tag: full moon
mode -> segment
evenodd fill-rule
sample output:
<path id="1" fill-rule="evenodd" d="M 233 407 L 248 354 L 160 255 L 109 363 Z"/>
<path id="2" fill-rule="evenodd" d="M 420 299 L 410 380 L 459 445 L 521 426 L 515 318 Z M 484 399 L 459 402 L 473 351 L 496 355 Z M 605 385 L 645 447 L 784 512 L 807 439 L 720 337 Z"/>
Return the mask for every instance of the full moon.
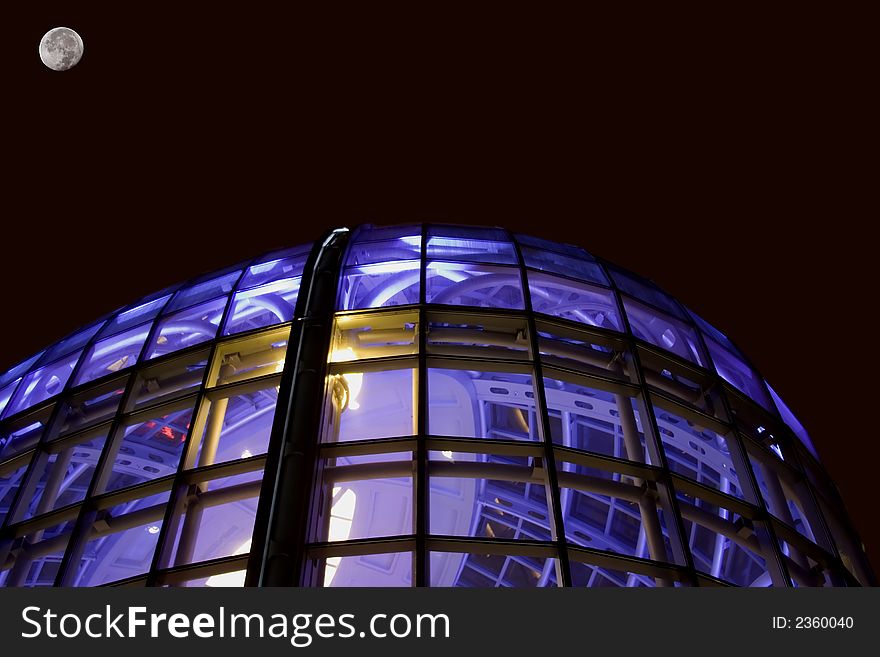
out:
<path id="1" fill-rule="evenodd" d="M 39 47 L 39 53 L 41 60 L 48 68 L 58 71 L 68 70 L 77 64 L 81 59 L 84 49 L 83 42 L 80 36 L 72 29 L 65 27 L 57 27 L 48 31 L 41 39 Z"/>

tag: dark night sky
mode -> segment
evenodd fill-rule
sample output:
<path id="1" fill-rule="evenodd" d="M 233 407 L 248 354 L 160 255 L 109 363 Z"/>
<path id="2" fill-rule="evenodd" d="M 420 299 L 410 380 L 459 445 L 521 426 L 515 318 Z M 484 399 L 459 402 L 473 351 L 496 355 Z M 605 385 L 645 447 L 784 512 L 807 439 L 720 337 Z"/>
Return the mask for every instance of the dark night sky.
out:
<path id="1" fill-rule="evenodd" d="M 0 371 L 99 315 L 167 285 L 271 249 L 314 239 L 330 226 L 422 220 L 499 225 L 558 241 L 570 242 L 653 279 L 735 339 L 804 422 L 838 485 L 875 565 L 880 563 L 880 541 L 871 487 L 880 451 L 873 420 L 878 353 L 858 338 L 874 314 L 876 249 L 870 225 L 878 214 L 868 167 L 867 42 L 851 26 L 867 23 L 856 16 L 559 15 L 360 9 L 313 15 L 247 4 L 232 12 L 207 3 L 114 3 L 110 8 L 50 3 L 7 3 L 0 11 L 5 37 L 0 79 L 3 114 L 2 245 L 0 267 L 5 293 L 0 335 Z M 80 32 L 87 46 L 80 66 L 63 74 L 47 70 L 36 55 L 41 34 L 59 24 Z"/>

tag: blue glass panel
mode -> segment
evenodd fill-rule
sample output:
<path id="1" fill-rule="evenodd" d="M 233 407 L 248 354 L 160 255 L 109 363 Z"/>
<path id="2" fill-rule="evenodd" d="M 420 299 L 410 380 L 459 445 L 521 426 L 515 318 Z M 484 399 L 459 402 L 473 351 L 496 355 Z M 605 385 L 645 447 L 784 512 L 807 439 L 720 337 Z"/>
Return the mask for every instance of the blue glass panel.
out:
<path id="1" fill-rule="evenodd" d="M 552 587 L 558 586 L 556 578 L 556 559 L 543 557 L 466 553 L 432 552 L 430 556 L 431 562 L 431 587 L 489 588 L 519 588 Z"/>
<path id="2" fill-rule="evenodd" d="M 718 374 L 726 381 L 768 410 L 772 410 L 774 408 L 763 382 L 758 373 L 742 360 L 706 335 L 705 341 Z"/>
<path id="3" fill-rule="evenodd" d="M 120 332 L 147 322 L 155 318 L 161 311 L 172 295 L 169 293 L 150 300 L 143 301 L 137 305 L 121 311 L 113 319 L 109 321 L 101 332 L 99 337 L 103 337 Z"/>
<path id="4" fill-rule="evenodd" d="M 420 235 L 422 230 L 421 225 L 405 225 L 385 226 L 363 225 L 357 228 L 351 241 L 355 242 L 390 240 Z"/>
<path id="5" fill-rule="evenodd" d="M 0 389 L 0 417 L 2 417 L 7 406 L 17 386 L 21 379 L 17 379 L 4 388 Z"/>
<path id="6" fill-rule="evenodd" d="M 84 330 L 70 336 L 62 340 L 51 347 L 45 352 L 39 363 L 40 366 L 57 359 L 61 356 L 66 355 L 74 351 L 82 348 L 101 327 L 103 323 L 98 323 Z"/>
<path id="7" fill-rule="evenodd" d="M 656 580 L 650 576 L 629 571 L 624 571 L 577 562 L 571 562 L 572 583 L 574 587 L 606 588 L 629 587 L 656 587 Z M 675 585 L 680 585 L 676 580 Z"/>
<path id="8" fill-rule="evenodd" d="M 291 249 L 271 254 L 256 264 L 249 267 L 239 284 L 239 289 L 254 287 L 273 281 L 298 277 L 302 276 L 305 265 L 313 245 L 303 245 Z"/>
<path id="9" fill-rule="evenodd" d="M 5 426 L 0 429 L 0 462 L 6 461 L 35 447 L 41 439 L 50 413 L 48 408 L 14 422 L 12 426 Z"/>
<path id="10" fill-rule="evenodd" d="M 703 334 L 708 338 L 714 339 L 726 349 L 739 357 L 743 357 L 741 353 L 732 343 L 727 336 L 697 315 L 692 310 L 688 309 L 689 313 Z"/>
<path id="11" fill-rule="evenodd" d="M 426 294 L 427 302 L 437 304 L 518 309 L 524 309 L 520 272 L 518 268 L 486 265 L 474 263 L 459 263 L 435 261 L 427 264 Z"/>
<path id="12" fill-rule="evenodd" d="M 706 368 L 706 361 L 702 354 L 695 329 L 680 321 L 645 305 L 624 297 L 623 301 L 633 334 L 638 338 L 662 348 Z"/>
<path id="13" fill-rule="evenodd" d="M 819 457 L 808 433 L 800 422 L 781 398 L 777 394 L 767 382 L 767 387 L 784 421 L 809 451 L 818 459 Z M 1 407 L 3 402 L 0 402 Z"/>
<path id="14" fill-rule="evenodd" d="M 134 365 L 148 336 L 151 327 L 149 323 L 102 340 L 93 345 L 79 370 L 74 384 L 78 385 L 124 369 Z"/>
<path id="15" fill-rule="evenodd" d="M 6 516 L 10 510 L 18 490 L 23 483 L 23 480 L 30 462 L 29 459 L 12 466 L 0 466 L 0 526 L 4 522 Z"/>
<path id="16" fill-rule="evenodd" d="M 40 358 L 43 353 L 42 351 L 21 362 L 4 373 L 0 378 L 0 387 L 3 387 L 11 381 L 18 378 L 22 375 L 29 371 L 31 366 Z"/>
<path id="17" fill-rule="evenodd" d="M 335 557 L 329 557 L 325 560 L 323 586 L 328 587 L 410 587 L 412 580 L 412 554 L 408 552 Z"/>
<path id="18" fill-rule="evenodd" d="M 532 307 L 535 312 L 551 315 L 597 327 L 621 331 L 622 326 L 618 316 L 617 303 L 611 290 L 593 285 L 529 270 L 528 277 Z"/>
<path id="19" fill-rule="evenodd" d="M 345 403 L 335 427 L 329 427 L 323 442 L 339 442 L 413 435 L 414 431 L 413 387 L 414 373 L 413 369 L 399 369 L 387 371 L 353 372 L 340 375 L 339 384 L 345 387 Z"/>
<path id="20" fill-rule="evenodd" d="M 230 312 L 223 335 L 232 334 L 291 321 L 293 317 L 302 279 L 298 277 L 274 281 L 255 288 L 239 291 L 234 295 Z"/>
<path id="21" fill-rule="evenodd" d="M 376 242 L 359 242 L 352 244 L 347 255 L 346 264 L 351 266 L 419 259 L 421 254 L 421 235 L 404 236 L 394 240 L 387 240 Z"/>
<path id="22" fill-rule="evenodd" d="M 491 241 L 479 239 L 471 239 L 459 237 L 439 236 L 435 235 L 428 238 L 427 255 L 428 259 L 439 259 L 463 261 L 488 262 L 502 264 L 518 264 L 513 244 L 508 241 Z"/>
<path id="23" fill-rule="evenodd" d="M 544 250 L 540 250 L 522 246 L 522 253 L 526 266 L 550 273 L 560 274 L 572 278 L 608 285 L 607 279 L 599 266 L 591 257 L 584 253 L 579 257 L 574 257 Z"/>
<path id="24" fill-rule="evenodd" d="M 420 286 L 420 262 L 416 260 L 409 260 L 350 267 L 344 270 L 340 286 L 338 309 L 346 310 L 383 307 L 418 303 Z"/>
<path id="25" fill-rule="evenodd" d="M 726 439 L 712 430 L 698 426 L 684 418 L 655 404 L 654 407 L 660 436 L 667 458 L 670 470 L 690 479 L 719 491 L 742 499 L 746 499 L 730 453 L 730 449 Z"/>
<path id="26" fill-rule="evenodd" d="M 150 359 L 176 351 L 213 339 L 217 332 L 217 328 L 221 320 L 227 297 L 223 297 L 163 318 L 159 328 L 148 353 Z"/>
<path id="27" fill-rule="evenodd" d="M 687 318 L 680 306 L 675 300 L 648 281 L 637 279 L 632 275 L 617 269 L 609 268 L 612 278 L 621 291 L 639 300 L 650 304 L 682 320 L 686 320 Z"/>
<path id="28" fill-rule="evenodd" d="M 511 242 L 510 237 L 506 230 L 497 228 L 457 225 L 433 225 L 428 228 L 429 242 L 431 237 L 438 236 L 442 236 L 450 238 L 459 238 L 465 240 L 483 240 L 499 242 Z"/>
<path id="29" fill-rule="evenodd" d="M 8 416 L 28 408 L 60 393 L 64 388 L 82 352 L 77 352 L 66 356 L 50 364 L 43 366 L 27 375 L 21 383 L 8 407 L 6 415 Z"/>
<path id="30" fill-rule="evenodd" d="M 201 302 L 231 292 L 240 275 L 241 271 L 237 270 L 193 285 L 178 292 L 165 310 L 166 314 Z"/>
<path id="31" fill-rule="evenodd" d="M 510 440 L 539 440 L 538 424 L 535 413 L 534 387 L 531 375 L 496 372 L 485 372 L 432 368 L 428 371 L 428 430 L 431 435 Z"/>

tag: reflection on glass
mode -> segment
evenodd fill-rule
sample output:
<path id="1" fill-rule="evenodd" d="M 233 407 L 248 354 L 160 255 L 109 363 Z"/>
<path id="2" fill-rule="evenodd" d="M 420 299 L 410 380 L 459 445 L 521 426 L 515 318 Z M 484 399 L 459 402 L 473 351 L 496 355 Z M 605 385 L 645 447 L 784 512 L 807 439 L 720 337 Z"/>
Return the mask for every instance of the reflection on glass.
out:
<path id="1" fill-rule="evenodd" d="M 556 559 L 530 556 L 464 553 L 431 552 L 431 587 L 492 588 L 496 587 L 515 588 L 556 587 Z"/>
<path id="2" fill-rule="evenodd" d="M 148 358 L 154 358 L 213 339 L 217 332 L 226 303 L 226 297 L 222 297 L 166 317 L 161 320 L 159 328 L 152 342 L 149 352 Z"/>
<path id="3" fill-rule="evenodd" d="M 524 309 L 520 272 L 518 268 L 468 263 L 434 261 L 428 263 L 426 275 L 426 302 L 441 305 L 470 306 L 496 308 Z"/>

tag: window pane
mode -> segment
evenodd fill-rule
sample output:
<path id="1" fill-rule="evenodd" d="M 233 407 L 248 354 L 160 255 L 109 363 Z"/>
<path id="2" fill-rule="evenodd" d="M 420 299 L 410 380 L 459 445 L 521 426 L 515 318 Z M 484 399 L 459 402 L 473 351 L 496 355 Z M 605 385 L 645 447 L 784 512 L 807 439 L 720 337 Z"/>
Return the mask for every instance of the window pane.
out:
<path id="1" fill-rule="evenodd" d="M 74 384 L 78 385 L 119 371 L 132 366 L 136 363 L 151 328 L 151 324 L 145 324 L 130 330 L 98 342 L 93 345 L 79 370 Z"/>
<path id="2" fill-rule="evenodd" d="M 291 321 L 294 314 L 301 282 L 300 277 L 275 281 L 256 288 L 239 291 L 234 296 L 224 335 L 228 335 Z"/>
<path id="3" fill-rule="evenodd" d="M 73 522 L 67 521 L 44 530 L 40 530 L 21 539 L 21 548 L 10 555 L 14 559 L 0 564 L 0 585 L 8 587 L 20 587 L 53 586 L 69 540 Z M 6 566 L 8 570 L 1 570 Z"/>
<path id="4" fill-rule="evenodd" d="M 168 313 L 188 307 L 231 292 L 241 272 L 237 270 L 216 277 L 181 290 L 177 293 L 165 310 Z"/>
<path id="5" fill-rule="evenodd" d="M 513 244 L 508 241 L 494 241 L 434 235 L 428 238 L 427 249 L 427 258 L 432 259 L 438 259 L 462 261 L 487 262 L 503 264 L 518 264 Z"/>
<path id="6" fill-rule="evenodd" d="M 417 259 L 405 261 L 393 261 L 377 264 L 348 267 L 344 270 L 340 287 L 338 309 L 347 310 L 383 307 L 418 303 L 420 287 L 420 263 Z"/>
<path id="7" fill-rule="evenodd" d="M 418 260 L 421 255 L 421 235 L 412 235 L 400 237 L 396 239 L 371 242 L 357 242 L 352 244 L 345 261 L 347 266 L 397 262 L 407 260 Z"/>
<path id="8" fill-rule="evenodd" d="M 42 351 L 36 354 L 12 367 L 0 376 L 0 387 L 6 386 L 9 382 L 19 378 L 22 375 L 30 370 L 31 366 L 39 360 L 43 353 Z"/>
<path id="9" fill-rule="evenodd" d="M 207 383 L 208 387 L 234 383 L 258 377 L 280 373 L 283 370 L 290 328 L 286 327 L 280 329 L 261 333 L 245 338 L 226 341 L 219 344 Z"/>
<path id="10" fill-rule="evenodd" d="M 161 319 L 161 324 L 150 350 L 148 358 L 154 358 L 195 345 L 214 338 L 224 310 L 227 298 L 223 297 Z"/>
<path id="11" fill-rule="evenodd" d="M 172 294 L 164 294 L 151 300 L 145 300 L 135 306 L 120 312 L 111 320 L 109 321 L 99 335 L 101 337 L 105 337 L 149 322 L 155 318 L 164 307 L 170 298 Z"/>
<path id="12" fill-rule="evenodd" d="M 428 373 L 429 432 L 433 435 L 514 440 L 539 440 L 539 433 L 535 410 L 534 388 L 531 375 L 496 372 L 486 372 L 431 368 Z"/>
<path id="13" fill-rule="evenodd" d="M 0 464 L 0 525 L 4 522 L 6 517 L 14 503 L 16 494 L 23 483 L 23 479 L 25 475 L 31 459 L 28 457 L 4 464 Z"/>
<path id="14" fill-rule="evenodd" d="M 531 556 L 463 553 L 431 552 L 431 587 L 493 588 L 498 587 L 530 588 L 535 587 L 557 586 L 556 571 L 556 559 Z"/>
<path id="15" fill-rule="evenodd" d="M 17 379 L 4 388 L 0 389 L 0 417 L 2 417 L 3 413 L 16 389 L 17 386 L 21 379 Z"/>
<path id="16" fill-rule="evenodd" d="M 101 328 L 102 323 L 97 323 L 62 340 L 47 350 L 41 359 L 38 365 L 43 366 L 47 363 L 57 359 L 61 356 L 69 354 L 75 351 L 80 351 L 97 331 Z"/>
<path id="17" fill-rule="evenodd" d="M 706 344 L 718 374 L 726 381 L 768 410 L 773 409 L 773 405 L 761 378 L 756 371 L 732 353 L 723 348 L 716 342 L 710 338 L 706 338 Z"/>
<path id="18" fill-rule="evenodd" d="M 616 303 L 613 293 L 607 289 L 530 270 L 528 274 L 530 293 L 533 311 L 555 316 L 597 327 L 618 331 L 622 330 Z"/>
<path id="19" fill-rule="evenodd" d="M 82 392 L 65 402 L 59 413 L 59 427 L 58 436 L 64 436 L 107 421 L 114 417 L 122 399 L 126 382 L 125 377 L 100 385 L 97 389 L 93 388 Z"/>
<path id="20" fill-rule="evenodd" d="M 531 357 L 526 320 L 503 317 L 492 317 L 468 314 L 448 313 L 429 314 L 427 345 L 429 353 L 456 356 L 527 360 Z M 434 317 L 448 319 L 448 321 L 437 321 Z"/>
<path id="21" fill-rule="evenodd" d="M 519 268 L 449 262 L 434 261 L 427 264 L 427 302 L 436 304 L 520 309 L 524 308 L 520 273 Z"/>
<path id="22" fill-rule="evenodd" d="M 589 256 L 584 253 L 579 254 L 574 257 L 546 250 L 527 247 L 522 247 L 524 261 L 527 267 L 543 271 L 552 274 L 560 274 L 567 277 L 608 286 L 608 281 L 598 264 Z"/>
<path id="23" fill-rule="evenodd" d="M 393 313 L 372 313 L 364 315 L 343 315 L 336 317 L 330 358 L 331 362 L 341 362 L 393 356 L 410 355 L 417 352 L 416 335 L 415 329 L 418 322 L 418 312 L 395 312 Z"/>
<path id="24" fill-rule="evenodd" d="M 18 419 L 11 423 L 5 423 L 0 429 L 0 462 L 6 461 L 35 447 L 41 439 L 51 412 L 51 407 Z"/>
<path id="25" fill-rule="evenodd" d="M 328 557 L 319 561 L 316 566 L 319 573 L 322 565 L 324 569 L 322 586 L 327 587 L 410 587 L 412 583 L 412 554 L 408 552 L 396 553 L 372 554 L 364 555 Z"/>
<path id="26" fill-rule="evenodd" d="M 60 393 L 64 388 L 79 358 L 81 352 L 76 352 L 50 364 L 43 366 L 27 375 L 19 386 L 5 415 L 9 416 L 35 405 Z"/>
<path id="27" fill-rule="evenodd" d="M 309 244 L 297 247 L 270 255 L 260 262 L 248 268 L 239 285 L 239 290 L 263 285 L 267 283 L 284 279 L 297 279 L 302 276 L 312 245 Z"/>
<path id="28" fill-rule="evenodd" d="M 614 281 L 620 290 L 630 296 L 647 303 L 681 320 L 685 321 L 686 317 L 678 303 L 671 297 L 651 283 L 645 280 L 637 278 L 633 275 L 614 268 L 609 270 Z"/>
<path id="29" fill-rule="evenodd" d="M 153 405 L 181 397 L 191 392 L 201 385 L 207 363 L 208 350 L 205 350 L 158 364 L 140 371 L 134 386 L 128 410 L 138 409 L 149 405 Z"/>
<path id="30" fill-rule="evenodd" d="M 642 574 L 584 563 L 571 562 L 572 586 L 579 587 L 613 588 L 622 587 L 655 587 L 656 583 L 654 577 Z"/>
<path id="31" fill-rule="evenodd" d="M 704 367 L 706 366 L 705 361 L 701 354 L 697 336 L 695 331 L 684 323 L 660 312 L 632 300 L 627 297 L 623 297 L 624 305 L 633 333 L 636 337 Z"/>
<path id="32" fill-rule="evenodd" d="M 767 382 L 767 388 L 786 425 L 790 428 L 809 451 L 818 459 L 818 454 L 808 433 L 801 423 L 789 408 Z"/>
<path id="33" fill-rule="evenodd" d="M 413 435 L 415 431 L 413 398 L 417 391 L 414 387 L 415 374 L 412 368 L 371 372 L 353 372 L 331 375 L 330 392 L 334 402 L 330 411 L 334 416 L 325 419 L 324 442 L 340 442 Z M 350 368 L 356 368 L 357 364 L 352 364 Z"/>

